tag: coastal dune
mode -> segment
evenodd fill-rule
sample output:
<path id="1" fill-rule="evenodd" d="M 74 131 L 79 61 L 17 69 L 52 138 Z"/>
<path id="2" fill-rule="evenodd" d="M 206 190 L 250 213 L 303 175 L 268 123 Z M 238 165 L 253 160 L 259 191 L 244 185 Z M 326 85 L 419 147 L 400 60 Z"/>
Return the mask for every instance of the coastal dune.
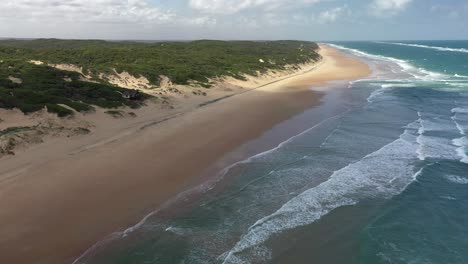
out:
<path id="1" fill-rule="evenodd" d="M 274 126 L 320 103 L 321 94 L 313 91 L 310 87 L 323 85 L 330 81 L 359 79 L 370 74 L 369 66 L 325 45 L 321 45 L 322 61 L 312 70 L 291 76 L 251 90 L 188 111 L 137 126 L 122 119 L 119 130 L 113 132 L 111 127 L 103 128 L 92 135 L 71 139 L 64 138 L 47 141 L 15 156 L 0 159 L 0 263 L 31 264 L 54 264 L 71 263 L 87 249 L 110 234 L 128 228 L 181 192 L 199 183 L 199 175 L 214 162 L 240 145 L 258 137 Z M 89 116 L 90 122 L 101 122 L 97 117 Z"/>

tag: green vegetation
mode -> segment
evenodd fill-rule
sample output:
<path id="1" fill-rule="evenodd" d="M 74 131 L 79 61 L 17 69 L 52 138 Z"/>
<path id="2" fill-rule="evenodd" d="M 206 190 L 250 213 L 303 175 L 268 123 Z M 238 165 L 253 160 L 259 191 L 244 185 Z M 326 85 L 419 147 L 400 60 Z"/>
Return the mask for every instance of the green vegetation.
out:
<path id="1" fill-rule="evenodd" d="M 26 60 L 37 60 L 52 64 L 73 64 L 84 68 L 87 73 L 110 73 L 115 68 L 118 72 L 127 71 L 136 76 L 142 75 L 146 77 L 154 84 L 159 84 L 159 75 L 168 76 L 175 84 L 187 84 L 190 80 L 207 83 L 207 78 L 226 75 L 239 77 L 244 74 L 255 75 L 257 71 L 263 72 L 269 69 L 279 70 L 288 65 L 303 63 L 318 59 L 319 55 L 315 51 L 318 47 L 316 43 L 295 41 L 254 42 L 248 41 L 210 41 L 206 40 L 190 42 L 170 42 L 148 43 L 95 41 L 69 40 L 41 39 L 32 41 L 16 40 L 10 40 L 0 41 L 0 55 L 7 53 Z"/>
<path id="2" fill-rule="evenodd" d="M 123 111 L 115 110 L 109 110 L 105 112 L 105 113 L 110 115 L 115 118 L 120 118 L 124 116 L 124 112 Z"/>
<path id="3" fill-rule="evenodd" d="M 211 41 L 140 43 L 132 42 L 112 42 L 92 40 L 73 40 L 39 39 L 37 40 L 0 40 L 0 108 L 18 108 L 27 114 L 47 107 L 48 111 L 56 113 L 60 116 L 66 116 L 73 113 L 69 108 L 82 112 L 93 110 L 93 105 L 109 108 L 124 106 L 137 107 L 149 96 L 144 94 L 140 100 L 130 100 L 122 98 L 121 93 L 126 90 L 116 87 L 98 78 L 100 73 L 112 73 L 114 69 L 118 72 L 126 71 L 135 76 L 145 76 L 155 87 L 159 86 L 161 75 L 167 76 L 175 84 L 197 83 L 201 87 L 210 88 L 209 79 L 222 76 L 232 76 L 240 79 L 244 74 L 253 75 L 270 70 L 282 70 L 289 66 L 318 60 L 320 56 L 315 52 L 318 47 L 316 43 L 295 41 L 254 42 L 248 41 Z M 92 76 L 96 83 L 81 80 L 79 73 L 63 71 L 47 66 L 47 64 L 72 64 L 83 68 L 85 73 Z M 27 62 L 31 60 L 43 61 L 46 65 L 35 65 Z M 15 82 L 19 78 L 22 83 Z M 18 78 L 12 80 L 8 77 Z"/>
<path id="4" fill-rule="evenodd" d="M 79 73 L 63 71 L 48 66 L 40 65 L 36 65 L 20 60 L 7 60 L 3 59 L 0 63 L 0 108 L 12 109 L 13 108 L 18 108 L 25 113 L 30 113 L 43 109 L 45 106 L 49 112 L 57 113 L 61 117 L 74 113 L 70 108 L 80 112 L 93 111 L 92 105 L 108 108 L 114 108 L 122 106 L 128 106 L 134 108 L 140 106 L 142 102 L 122 98 L 121 93 L 127 90 L 103 83 L 97 83 L 81 81 Z M 8 79 L 10 76 L 21 79 L 21 83 L 16 83 Z M 143 99 L 148 98 L 148 95 L 143 95 Z"/>
<path id="5" fill-rule="evenodd" d="M 0 136 L 2 136 L 16 133 L 20 132 L 27 131 L 34 129 L 33 127 L 12 127 L 2 130 L 0 130 Z"/>
<path id="6" fill-rule="evenodd" d="M 3 155 L 14 155 L 15 153 L 13 151 L 16 145 L 16 140 L 13 138 L 9 138 L 5 145 L 3 146 L 4 147 L 0 146 L 0 156 Z"/>
<path id="7" fill-rule="evenodd" d="M 78 127 L 78 128 L 73 129 L 73 132 L 78 135 L 83 135 L 91 133 L 91 132 L 92 131 L 87 128 Z"/>

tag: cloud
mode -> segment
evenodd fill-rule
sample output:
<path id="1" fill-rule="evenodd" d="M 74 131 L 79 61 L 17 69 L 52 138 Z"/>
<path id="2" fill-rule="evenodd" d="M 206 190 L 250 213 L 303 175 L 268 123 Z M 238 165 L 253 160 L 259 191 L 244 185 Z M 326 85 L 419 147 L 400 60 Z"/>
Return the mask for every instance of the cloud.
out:
<path id="1" fill-rule="evenodd" d="M 199 17 L 196 17 L 182 18 L 177 22 L 180 22 L 180 24 L 190 25 L 193 26 L 213 26 L 217 24 L 217 19 L 209 16 L 203 16 Z"/>
<path id="2" fill-rule="evenodd" d="M 407 7 L 413 0 L 373 0 L 370 5 L 370 9 L 371 13 L 372 14 L 376 16 L 393 16 L 405 10 Z"/>
<path id="3" fill-rule="evenodd" d="M 0 19 L 34 20 L 59 22 L 65 20 L 80 22 L 115 23 L 146 23 L 150 22 L 155 23 L 164 23 L 173 20 L 176 16 L 172 11 L 163 11 L 156 7 L 151 5 L 145 0 L 16 0 L 14 1 L 0 1 Z"/>
<path id="4" fill-rule="evenodd" d="M 342 17 L 348 14 L 350 12 L 349 11 L 346 5 L 342 7 L 337 7 L 333 9 L 324 11 L 320 13 L 319 14 L 317 17 L 317 22 L 320 23 L 324 24 L 325 23 L 330 23 L 334 22 L 341 17 Z"/>
<path id="5" fill-rule="evenodd" d="M 217 14 L 234 14 L 245 10 L 260 9 L 267 12 L 278 10 L 285 8 L 285 9 L 296 8 L 302 6 L 310 5 L 321 2 L 328 1 L 330 0 L 298 0 L 294 1 L 288 0 L 189 0 L 189 6 L 194 9 L 200 11 L 208 13 Z"/>

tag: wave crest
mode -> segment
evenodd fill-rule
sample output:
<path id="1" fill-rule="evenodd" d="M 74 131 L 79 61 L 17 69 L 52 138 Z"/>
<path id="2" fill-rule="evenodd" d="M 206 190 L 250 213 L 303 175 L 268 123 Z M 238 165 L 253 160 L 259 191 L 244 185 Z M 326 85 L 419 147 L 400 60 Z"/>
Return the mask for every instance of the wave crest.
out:
<path id="1" fill-rule="evenodd" d="M 431 46 L 418 44 L 402 43 L 383 42 L 377 42 L 375 43 L 386 44 L 403 46 L 414 47 L 430 49 L 441 51 L 455 52 L 468 53 L 468 49 L 462 48 L 451 48 L 445 47 Z"/>

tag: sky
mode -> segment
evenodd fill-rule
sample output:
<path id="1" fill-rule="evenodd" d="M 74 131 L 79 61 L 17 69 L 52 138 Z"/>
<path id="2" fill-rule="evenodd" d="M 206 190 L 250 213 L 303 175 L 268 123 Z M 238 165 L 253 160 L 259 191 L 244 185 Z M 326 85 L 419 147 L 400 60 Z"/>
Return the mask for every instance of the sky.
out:
<path id="1" fill-rule="evenodd" d="M 468 39 L 468 0 L 0 0 L 0 38 L 54 38 L 128 40 L 191 40 L 195 39 L 252 40 L 265 40 L 288 39 L 327 41 L 338 40 L 411 40 Z"/>

